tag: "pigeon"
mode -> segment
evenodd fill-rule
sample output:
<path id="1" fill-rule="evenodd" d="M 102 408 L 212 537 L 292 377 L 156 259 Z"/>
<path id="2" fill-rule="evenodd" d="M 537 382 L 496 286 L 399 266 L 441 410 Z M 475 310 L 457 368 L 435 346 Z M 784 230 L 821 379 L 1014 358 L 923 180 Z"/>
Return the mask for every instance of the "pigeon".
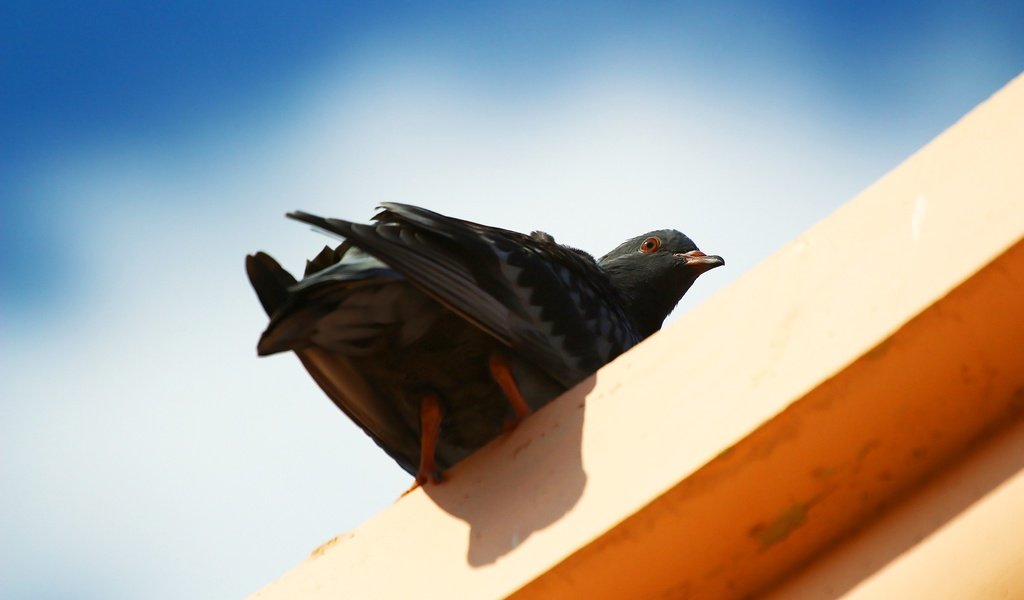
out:
<path id="1" fill-rule="evenodd" d="M 286 216 L 345 240 L 335 248 L 327 246 L 307 264 L 303 278 L 298 281 L 263 251 L 247 256 L 245 270 L 270 320 L 256 347 L 259 356 L 292 351 L 332 401 L 420 484 L 440 482 L 443 472 L 656 331 L 700 274 L 724 264 L 722 257 L 703 254 L 689 237 L 672 229 L 654 231 L 629 239 L 599 259 L 581 250 L 560 244 L 544 231 L 525 234 L 449 217 L 412 205 L 385 202 L 369 225 L 293 211 Z"/>

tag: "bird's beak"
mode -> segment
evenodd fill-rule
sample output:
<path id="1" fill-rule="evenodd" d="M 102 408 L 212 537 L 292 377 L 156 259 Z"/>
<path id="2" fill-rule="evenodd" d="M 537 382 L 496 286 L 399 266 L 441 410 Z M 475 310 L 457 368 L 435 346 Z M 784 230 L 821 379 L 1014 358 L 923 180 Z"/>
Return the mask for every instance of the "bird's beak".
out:
<path id="1" fill-rule="evenodd" d="M 694 271 L 699 274 L 720 266 L 724 266 L 725 262 L 722 257 L 715 255 L 707 255 L 699 250 L 696 250 L 684 253 L 677 253 L 673 255 L 682 262 L 686 269 Z"/>

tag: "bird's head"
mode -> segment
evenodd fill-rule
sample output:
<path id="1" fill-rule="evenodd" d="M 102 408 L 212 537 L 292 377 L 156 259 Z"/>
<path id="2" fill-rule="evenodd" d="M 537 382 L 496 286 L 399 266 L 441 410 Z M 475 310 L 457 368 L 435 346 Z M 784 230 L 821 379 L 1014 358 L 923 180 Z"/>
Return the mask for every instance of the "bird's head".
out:
<path id="1" fill-rule="evenodd" d="M 660 230 L 646 233 L 626 241 L 601 258 L 598 262 L 608 275 L 613 285 L 622 293 L 632 317 L 641 335 L 645 337 L 660 329 L 662 323 L 700 274 L 726 263 L 720 256 L 707 255 L 699 250 L 690 238 L 677 230 Z"/>

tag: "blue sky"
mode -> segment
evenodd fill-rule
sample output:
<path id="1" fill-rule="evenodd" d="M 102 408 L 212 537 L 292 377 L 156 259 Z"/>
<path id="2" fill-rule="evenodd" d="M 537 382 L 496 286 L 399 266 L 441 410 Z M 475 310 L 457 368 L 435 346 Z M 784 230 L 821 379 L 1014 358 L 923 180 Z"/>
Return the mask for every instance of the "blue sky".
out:
<path id="1" fill-rule="evenodd" d="M 1002 3 L 615 3 L 373 3 L 162 3 L 34 2 L 0 6 L 0 421 L 0 596 L 7 598 L 238 597 L 256 590 L 298 562 L 315 546 L 391 504 L 409 479 L 338 413 L 290 357 L 255 358 L 254 346 L 265 320 L 243 275 L 242 258 L 258 248 L 268 251 L 294 270 L 326 240 L 281 216 L 296 208 L 352 219 L 368 219 L 377 201 L 405 201 L 516 230 L 545 229 L 566 242 L 600 253 L 645 230 L 668 227 L 683 229 L 706 250 L 726 256 L 729 266 L 704 276 L 679 309 L 692 308 L 881 176 L 1024 69 L 1024 4 Z"/>

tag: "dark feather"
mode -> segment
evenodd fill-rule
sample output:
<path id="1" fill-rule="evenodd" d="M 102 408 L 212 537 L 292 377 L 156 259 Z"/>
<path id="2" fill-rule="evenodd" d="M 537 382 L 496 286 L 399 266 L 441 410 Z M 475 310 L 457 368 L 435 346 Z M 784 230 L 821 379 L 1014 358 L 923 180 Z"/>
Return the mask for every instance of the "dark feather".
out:
<path id="1" fill-rule="evenodd" d="M 439 396 L 444 414 L 436 454 L 438 468 L 444 470 L 494 437 L 514 413 L 487 368 L 489 358 L 497 354 L 509 366 L 530 407 L 537 409 L 657 329 L 702 270 L 687 267 L 680 254 L 697 249 L 687 237 L 672 230 L 650 233 L 664 239 L 663 250 L 647 256 L 638 250 L 644 236 L 630 240 L 597 261 L 587 252 L 559 244 L 546 232 L 521 233 L 451 218 L 415 206 L 387 203 L 369 226 L 297 212 L 287 215 L 345 239 L 336 249 L 326 247 L 306 265 L 306 276 L 298 282 L 264 252 L 247 258 L 247 273 L 271 320 L 258 345 L 260 355 L 292 350 L 330 398 L 408 472 L 415 473 L 419 457 L 419 406 L 424 394 Z"/>

